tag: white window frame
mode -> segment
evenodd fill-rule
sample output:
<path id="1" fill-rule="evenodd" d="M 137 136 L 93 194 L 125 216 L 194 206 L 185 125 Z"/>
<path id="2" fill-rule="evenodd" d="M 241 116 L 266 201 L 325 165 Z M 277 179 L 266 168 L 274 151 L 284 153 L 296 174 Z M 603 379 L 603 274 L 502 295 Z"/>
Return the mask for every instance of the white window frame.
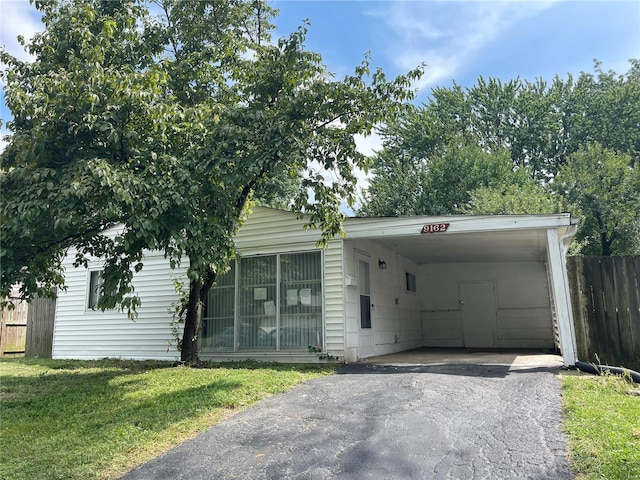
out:
<path id="1" fill-rule="evenodd" d="M 321 305 L 321 341 L 324 349 L 326 349 L 326 309 L 325 300 L 326 292 L 325 263 L 324 251 L 320 249 L 303 249 L 294 249 L 283 251 L 270 251 L 262 253 L 255 253 L 243 255 L 233 260 L 235 262 L 234 295 L 234 342 L 233 349 L 224 351 L 228 353 L 248 352 L 252 349 L 240 348 L 238 336 L 240 309 L 240 289 L 239 287 L 242 273 L 240 264 L 242 259 L 259 257 L 264 256 L 272 256 L 276 257 L 276 321 L 277 329 L 280 330 L 281 313 L 280 309 L 281 283 L 281 274 L 280 270 L 281 256 L 293 254 L 314 253 L 320 253 L 320 259 L 321 277 L 320 281 L 322 302 Z M 276 338 L 276 345 L 274 353 L 286 352 L 288 350 L 281 350 L 279 334 Z"/>

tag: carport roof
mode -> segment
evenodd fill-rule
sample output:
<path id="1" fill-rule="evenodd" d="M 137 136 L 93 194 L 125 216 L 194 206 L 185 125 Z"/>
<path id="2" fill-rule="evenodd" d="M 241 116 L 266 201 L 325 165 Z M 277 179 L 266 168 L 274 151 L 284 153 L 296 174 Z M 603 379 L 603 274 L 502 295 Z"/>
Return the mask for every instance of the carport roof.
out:
<path id="1" fill-rule="evenodd" d="M 440 216 L 384 217 L 358 217 L 348 218 L 345 222 L 346 239 L 372 239 L 419 263 L 430 263 L 510 261 L 540 261 L 546 259 L 547 240 L 546 231 L 551 228 L 559 229 L 559 235 L 564 234 L 567 228 L 576 221 L 568 214 L 529 215 Z M 422 233 L 433 229 L 424 225 L 447 225 L 446 230 L 432 233 Z"/>

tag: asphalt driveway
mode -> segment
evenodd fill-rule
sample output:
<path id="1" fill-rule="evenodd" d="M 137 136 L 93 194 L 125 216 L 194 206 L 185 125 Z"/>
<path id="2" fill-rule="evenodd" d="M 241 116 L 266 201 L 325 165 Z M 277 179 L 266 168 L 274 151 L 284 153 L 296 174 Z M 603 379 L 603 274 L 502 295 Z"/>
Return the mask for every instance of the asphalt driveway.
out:
<path id="1" fill-rule="evenodd" d="M 122 477 L 127 480 L 226 479 L 510 479 L 572 479 L 566 456 L 564 437 L 560 429 L 561 413 L 560 387 L 556 367 L 530 367 L 514 369 L 508 365 L 468 365 L 405 366 L 356 364 L 344 366 L 337 375 L 310 381 L 286 393 L 271 397 L 219 424 L 203 434 Z"/>

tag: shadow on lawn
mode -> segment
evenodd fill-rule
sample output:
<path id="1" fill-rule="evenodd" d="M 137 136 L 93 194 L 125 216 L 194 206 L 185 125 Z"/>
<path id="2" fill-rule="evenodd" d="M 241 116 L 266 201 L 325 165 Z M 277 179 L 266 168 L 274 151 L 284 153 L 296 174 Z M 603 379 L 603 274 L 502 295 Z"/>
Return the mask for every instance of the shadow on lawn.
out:
<path id="1" fill-rule="evenodd" d="M 184 404 L 185 400 L 202 399 L 202 407 L 229 407 L 229 393 L 244 386 L 241 382 L 214 377 L 197 386 L 174 386 L 171 377 L 165 387 L 156 385 L 142 374 L 160 369 L 167 369 L 171 365 L 139 365 L 134 368 L 105 369 L 88 371 L 82 366 L 66 366 L 58 365 L 36 376 L 22 376 L 2 375 L 2 400 L 0 408 L 4 415 L 17 409 L 28 409 L 31 417 L 46 417 L 49 421 L 62 423 L 71 429 L 70 420 L 99 424 L 102 417 L 112 424 L 116 421 L 126 422 L 137 413 L 147 413 L 148 423 L 158 430 L 192 415 L 193 411 Z M 78 416 L 86 413 L 90 418 L 84 419 Z M 4 421 L 11 422 L 11 417 L 4 417 Z"/>
<path id="2" fill-rule="evenodd" d="M 185 367 L 176 362 L 156 361 L 134 361 L 109 359 L 93 361 L 36 359 L 2 360 L 8 367 L 3 374 L 0 386 L 0 410 L 5 424 L 12 422 L 15 413 L 19 419 L 25 416 L 45 419 L 51 424 L 73 430 L 76 422 L 88 423 L 96 426 L 135 422 L 138 427 L 158 431 L 206 409 L 219 408 L 232 408 L 247 402 L 252 395 L 261 395 L 252 392 L 254 376 L 239 374 L 226 375 L 222 370 L 256 370 L 310 372 L 335 370 L 336 366 L 324 364 L 295 365 L 279 364 L 268 364 L 254 361 L 221 363 L 203 363 L 197 368 Z M 47 368 L 38 374 L 24 375 L 10 372 L 10 364 L 34 365 Z M 181 385 L 183 376 L 192 371 L 194 385 Z M 159 370 L 168 370 L 162 379 L 154 378 L 153 373 Z M 208 378 L 206 370 L 210 370 L 212 377 Z"/>
<path id="3" fill-rule="evenodd" d="M 41 366 L 53 370 L 71 370 L 97 368 L 116 368 L 133 373 L 150 370 L 183 366 L 200 369 L 246 369 L 250 370 L 263 369 L 278 371 L 323 372 L 334 371 L 342 364 L 338 363 L 294 363 L 268 362 L 256 360 L 242 360 L 225 362 L 207 361 L 202 361 L 195 365 L 188 366 L 178 361 L 156 360 L 126 360 L 111 358 L 96 360 L 47 359 L 39 358 L 26 358 L 1 358 L 0 363 L 16 363 Z"/>
<path id="4" fill-rule="evenodd" d="M 107 466 L 124 451 L 133 451 L 158 438 L 159 433 L 176 428 L 188 429 L 187 425 L 176 427 L 180 422 L 212 413 L 217 409 L 230 409 L 252 403 L 268 394 L 268 387 L 258 388 L 255 383 L 268 374 L 244 372 L 239 370 L 318 371 L 318 366 L 267 365 L 256 362 L 235 362 L 231 364 L 206 364 L 196 369 L 179 365 L 174 362 L 108 360 L 84 361 L 35 359 L 2 360 L 2 380 L 0 386 L 0 415 L 3 420 L 3 433 L 0 445 L 8 478 L 57 478 L 89 478 Z M 35 372 L 25 371 L 24 365 L 37 367 Z M 82 471 L 78 472 L 79 464 L 87 464 Z"/>
<path id="5" fill-rule="evenodd" d="M 231 409 L 254 401 L 261 393 L 256 394 L 251 375 L 199 370 L 186 378 L 188 368 L 165 362 L 136 362 L 109 360 L 93 362 L 42 360 L 34 359 L 15 362 L 47 368 L 26 376 L 23 369 L 11 370 L 10 362 L 3 361 L 0 410 L 3 426 L 0 448 L 3 452 L 4 478 L 92 478 L 126 451 L 133 452 L 155 443 L 161 431 L 197 429 L 197 418 L 220 409 Z M 188 426 L 183 421 L 194 419 L 194 425 Z"/>

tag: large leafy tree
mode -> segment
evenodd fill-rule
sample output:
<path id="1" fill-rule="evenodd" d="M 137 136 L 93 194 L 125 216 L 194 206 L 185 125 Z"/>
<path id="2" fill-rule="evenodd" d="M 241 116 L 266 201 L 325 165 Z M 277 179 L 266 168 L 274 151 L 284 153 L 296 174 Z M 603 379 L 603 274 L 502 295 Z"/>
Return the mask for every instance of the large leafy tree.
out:
<path id="1" fill-rule="evenodd" d="M 603 148 L 598 142 L 586 146 L 573 154 L 554 182 L 553 188 L 567 200 L 575 211 L 583 218 L 576 239 L 582 246 L 581 251 L 585 254 L 604 256 L 615 254 L 640 254 L 640 165 L 631 161 L 631 156 Z"/>
<path id="2" fill-rule="evenodd" d="M 484 214 L 496 215 L 501 214 L 538 214 L 559 213 L 563 211 L 564 202 L 547 189 L 528 178 L 522 178 L 520 183 L 505 183 L 499 186 L 489 187 L 479 187 L 470 193 L 470 202 L 459 209 L 460 213 L 479 215 Z"/>
<path id="3" fill-rule="evenodd" d="M 577 175 L 573 165 L 595 142 L 607 151 L 602 157 L 623 156 L 633 168 L 640 156 L 640 61 L 631 59 L 629 71 L 621 75 L 602 69 L 600 62 L 595 62 L 594 73 L 581 73 L 578 77 L 554 78 L 552 82 L 513 80 L 506 83 L 496 79 L 480 79 L 472 87 L 465 89 L 456 84 L 449 88 L 434 88 L 429 103 L 415 108 L 382 130 L 384 147 L 373 160 L 374 175 L 360 213 L 365 215 L 463 213 L 550 213 L 568 205 L 578 208 L 583 219 L 580 236 L 585 252 L 601 251 L 587 246 L 586 238 L 599 238 L 605 254 L 635 252 L 633 236 L 617 233 L 612 243 L 607 240 L 612 232 L 605 222 L 598 221 L 597 216 L 606 217 L 607 204 L 626 212 L 636 209 L 625 183 L 607 185 L 592 177 L 588 184 L 600 210 L 579 206 L 585 202 L 577 200 L 578 190 L 555 188 L 554 179 L 568 168 L 565 178 Z M 625 222 L 624 231 L 637 231 L 638 218 L 626 215 L 618 220 Z M 490 170 L 505 159 L 505 151 L 510 161 L 511 175 Z M 473 161 L 461 162 L 470 146 L 477 148 Z M 399 181 L 405 174 L 410 176 L 406 181 Z M 620 199 L 612 204 L 613 197 Z"/>
<path id="4" fill-rule="evenodd" d="M 367 168 L 367 159 L 355 149 L 354 134 L 368 134 L 377 122 L 389 120 L 412 95 L 409 83 L 420 75 L 419 68 L 389 82 L 380 70 L 371 71 L 367 59 L 342 81 L 333 79 L 318 54 L 304 49 L 305 27 L 284 38 L 271 42 L 273 10 L 260 0 L 197 1 L 169 0 L 148 3 L 143 0 L 43 0 L 34 2 L 42 12 L 45 29 L 24 46 L 36 59 L 25 63 L 3 52 L 5 99 L 13 115 L 8 146 L 2 154 L 2 294 L 14 283 L 20 283 L 24 299 L 47 293 L 51 286 L 63 284 L 60 261 L 71 247 L 76 251 L 76 265 L 86 264 L 90 256 L 105 258 L 102 308 L 122 307 L 135 310 L 139 302 L 131 285 L 132 273 L 143 268 L 145 250 L 163 250 L 172 266 L 188 261 L 181 358 L 189 362 L 197 361 L 197 341 L 204 297 L 236 252 L 233 239 L 256 192 L 264 198 L 285 202 L 292 183 L 298 187 L 291 206 L 304 214 L 309 226 L 321 228 L 324 240 L 341 231 L 340 201 L 354 199 L 354 167 Z M 115 224 L 123 225 L 115 237 L 101 234 Z"/>
<path id="5" fill-rule="evenodd" d="M 504 150 L 488 153 L 476 145 L 463 145 L 453 142 L 449 145 L 441 148 L 440 154 L 428 158 L 415 158 L 411 161 L 396 157 L 386 149 L 374 157 L 372 167 L 376 175 L 366 194 L 366 201 L 358 213 L 365 215 L 387 216 L 402 215 L 444 215 L 460 213 L 469 207 L 472 199 L 472 192 L 481 188 L 490 188 L 501 189 L 508 185 L 522 185 L 532 181 L 523 169 L 515 170 L 510 160 L 508 151 Z M 385 181 L 379 181 L 382 176 Z"/>

